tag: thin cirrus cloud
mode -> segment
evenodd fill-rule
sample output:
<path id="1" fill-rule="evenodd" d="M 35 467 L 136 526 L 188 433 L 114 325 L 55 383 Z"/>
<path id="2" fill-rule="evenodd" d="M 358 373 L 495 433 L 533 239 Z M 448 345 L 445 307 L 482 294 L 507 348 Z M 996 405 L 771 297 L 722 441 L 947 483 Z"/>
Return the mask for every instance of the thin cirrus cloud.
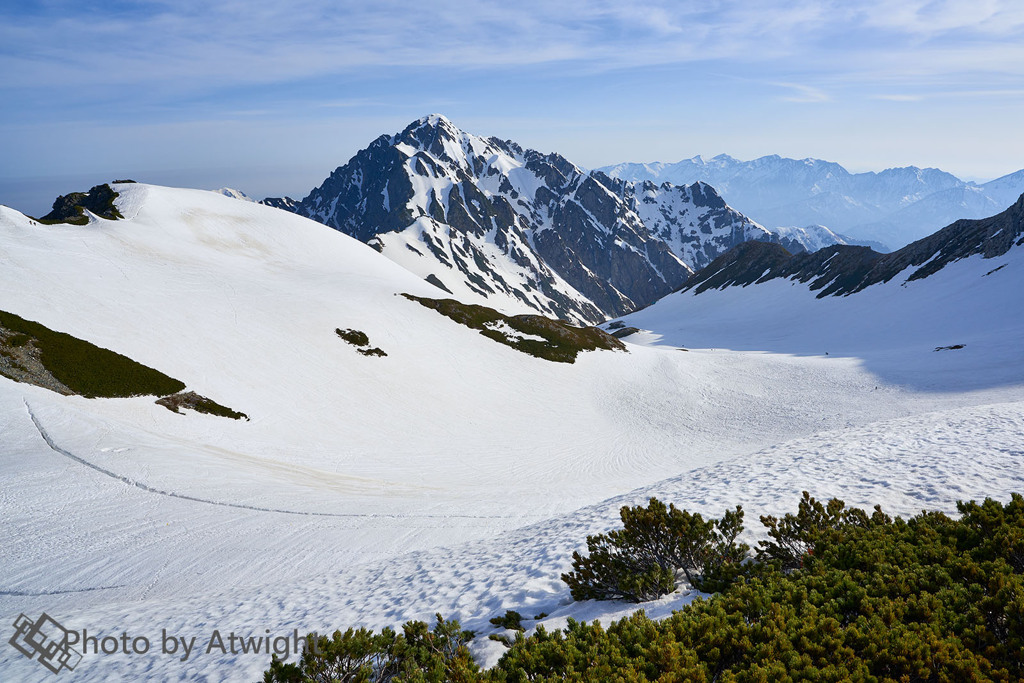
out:
<path id="1" fill-rule="evenodd" d="M 11 7 L 0 15 L 0 65 L 4 66 L 0 87 L 50 87 L 71 82 L 99 86 L 132 84 L 175 91 L 214 89 L 245 83 L 272 83 L 372 69 L 431 66 L 452 69 L 527 68 L 545 65 L 602 70 L 697 62 L 747 65 L 772 61 L 832 77 L 884 68 L 889 79 L 991 68 L 1016 73 L 1021 67 L 1019 38 L 1024 30 L 1024 9 L 999 0 L 847 2 L 828 0 L 749 3 L 738 0 L 711 2 L 572 0 L 556 3 L 529 0 L 515 4 L 480 0 L 427 3 L 387 0 L 371 3 L 308 1 L 285 3 L 264 0 L 213 2 L 155 0 L 122 4 L 131 11 L 105 11 L 94 3 L 48 2 L 50 10 L 28 16 Z"/>
<path id="2" fill-rule="evenodd" d="M 1024 25 L 1024 7 L 1013 0 L 972 0 L 968 2 L 961 0 L 904 0 L 897 2 L 882 0 L 869 3 L 856 11 L 868 26 L 892 30 L 918 37 L 935 37 L 950 33 L 969 33 L 978 36 L 994 37 L 1019 35 Z"/>
<path id="3" fill-rule="evenodd" d="M 300 154 L 318 153 L 317 167 L 339 161 L 377 134 L 394 131 L 417 115 L 439 110 L 488 134 L 523 136 L 518 141 L 555 150 L 591 166 L 665 154 L 667 141 L 676 140 L 678 158 L 699 153 L 818 155 L 871 167 L 955 159 L 976 176 L 1018 168 L 1024 144 L 1011 149 L 1024 103 L 1024 4 L 1017 0 L 540 0 L 353 1 L 292 0 L 45 0 L 0 5 L 0 98 L 19 105 L 0 108 L 0 156 L 13 161 L 7 167 L 37 171 L 94 156 L 112 167 L 177 163 L 160 156 L 178 150 L 198 167 L 248 153 L 249 140 L 287 139 L 288 146 L 268 151 L 267 164 L 297 162 Z M 954 137 L 937 133 L 964 120 L 968 103 L 986 111 L 986 126 Z M 141 132 L 133 154 L 96 142 L 128 127 Z M 218 131 L 200 145 L 193 131 Z M 241 119 L 251 135 L 234 135 Z M 857 140 L 877 140 L 874 149 Z"/>
<path id="4" fill-rule="evenodd" d="M 781 96 L 782 101 L 800 103 L 816 103 L 827 102 L 832 99 L 828 94 L 820 89 L 806 85 L 793 83 L 776 82 L 771 84 L 781 88 L 788 89 L 790 94 Z"/>
<path id="5" fill-rule="evenodd" d="M 953 90 L 926 92 L 915 94 L 904 94 L 898 93 L 876 94 L 871 96 L 872 99 L 895 102 L 920 102 L 926 100 L 951 100 L 964 99 L 968 100 L 989 99 L 1011 99 L 1024 100 L 1024 89 L 1001 89 L 995 90 L 973 89 Z"/>
<path id="6" fill-rule="evenodd" d="M 924 95 L 908 94 L 877 94 L 871 96 L 873 99 L 894 102 L 918 102 L 926 98 Z"/>

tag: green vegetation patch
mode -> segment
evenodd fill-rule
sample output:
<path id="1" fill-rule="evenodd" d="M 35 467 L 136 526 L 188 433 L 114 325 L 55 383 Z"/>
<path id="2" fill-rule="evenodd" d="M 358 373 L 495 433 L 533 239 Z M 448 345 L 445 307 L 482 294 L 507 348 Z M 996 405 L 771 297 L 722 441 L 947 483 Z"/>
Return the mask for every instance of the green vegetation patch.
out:
<path id="1" fill-rule="evenodd" d="M 338 328 L 335 333 L 349 344 L 356 347 L 357 352 L 365 356 L 387 357 L 387 353 L 381 349 L 376 347 L 371 347 L 368 335 L 361 331 L 353 329 L 342 329 Z"/>
<path id="2" fill-rule="evenodd" d="M 658 623 L 639 613 L 605 628 L 571 621 L 565 632 L 542 633 L 517 640 L 492 673 L 491 680 L 768 681 L 1024 681 L 1024 498 L 1017 494 L 1005 505 L 993 500 L 957 504 L 960 519 L 925 511 L 909 520 L 889 518 L 877 506 L 871 514 L 834 499 L 823 505 L 805 493 L 795 514 L 760 518 L 770 535 L 753 560 L 734 566 L 730 583 L 712 598 L 698 601 Z"/>
<path id="3" fill-rule="evenodd" d="M 876 507 L 873 512 L 847 507 L 837 498 L 821 504 L 805 492 L 796 512 L 780 517 L 761 517 L 770 537 L 747 562 L 729 564 L 730 580 L 709 599 L 698 599 L 663 621 L 653 621 L 641 611 L 608 626 L 569 619 L 567 629 L 547 631 L 540 625 L 530 637 L 520 632 L 494 668 L 479 672 L 458 656 L 461 640 L 435 641 L 434 656 L 408 659 L 402 677 L 388 677 L 369 665 L 363 681 L 493 681 L 498 682 L 689 681 L 749 683 L 773 681 L 868 682 L 1024 681 L 1024 497 L 1015 493 L 1007 504 L 990 499 L 957 504 L 959 520 L 938 512 L 923 512 L 909 519 L 891 518 Z M 380 648 L 347 649 L 307 657 L 287 671 L 276 661 L 264 681 L 330 680 L 317 676 L 356 651 L 374 661 L 385 661 L 395 637 L 391 631 Z M 658 530 L 672 511 L 659 504 L 633 510 L 632 533 L 653 532 L 652 539 L 667 538 Z M 696 523 L 694 515 L 680 527 L 689 539 L 699 539 L 707 529 L 707 522 Z M 406 628 L 422 634 L 427 625 L 412 621 Z M 660 545 L 633 545 L 631 552 L 646 552 Z M 444 622 L 447 634 L 459 634 L 458 624 Z"/>
<path id="4" fill-rule="evenodd" d="M 88 219 L 85 213 L 85 209 L 100 217 L 111 220 L 123 218 L 113 202 L 119 195 L 107 183 L 90 188 L 89 193 L 75 192 L 57 197 L 50 213 L 37 220 L 41 223 L 50 225 L 63 223 L 77 225 L 88 225 Z"/>
<path id="5" fill-rule="evenodd" d="M 522 615 L 518 612 L 514 610 L 507 610 L 504 616 L 495 617 L 490 619 L 490 623 L 497 627 L 520 632 L 526 631 L 522 624 Z"/>
<path id="6" fill-rule="evenodd" d="M 0 328 L 6 332 L 4 345 L 9 353 L 30 347 L 45 373 L 75 394 L 91 398 L 109 398 L 148 395 L 162 396 L 179 392 L 185 388 L 184 383 L 117 353 L 6 312 L 0 311 Z"/>
<path id="7" fill-rule="evenodd" d="M 181 408 L 190 409 L 200 413 L 238 420 L 250 420 L 246 414 L 234 411 L 194 392 L 190 391 L 175 394 L 158 399 L 156 403 L 163 406 L 176 413 L 181 414 Z"/>
<path id="8" fill-rule="evenodd" d="M 19 348 L 27 345 L 32 338 L 29 335 L 21 333 L 12 333 L 5 341 L 13 348 Z"/>
<path id="9" fill-rule="evenodd" d="M 335 331 L 343 340 L 352 345 L 358 347 L 369 346 L 369 338 L 364 332 L 352 329 L 340 329 L 340 328 Z"/>
<path id="10" fill-rule="evenodd" d="M 561 578 L 568 585 L 575 600 L 597 599 L 602 600 L 617 599 L 639 602 L 652 600 L 675 591 L 679 578 L 684 577 L 690 584 L 702 590 L 714 590 L 747 555 L 750 547 L 735 542 L 744 527 L 742 507 L 727 511 L 720 520 L 707 519 L 651 498 L 647 506 L 621 507 L 620 514 L 624 528 L 587 537 L 588 555 L 573 553 L 573 571 L 563 574 Z"/>
<path id="11" fill-rule="evenodd" d="M 579 352 L 602 349 L 611 350 L 625 350 L 625 344 L 597 327 L 575 327 L 564 322 L 537 315 L 506 316 L 493 309 L 483 306 L 463 303 L 452 299 L 437 300 L 403 293 L 406 298 L 432 309 L 461 324 L 479 331 L 482 335 L 526 354 L 554 362 L 573 363 Z"/>
<path id="12" fill-rule="evenodd" d="M 284 663 L 274 654 L 270 669 L 264 673 L 263 683 L 349 682 L 354 683 L 448 683 L 468 683 L 479 679 L 479 670 L 468 649 L 468 644 L 474 637 L 473 632 L 462 630 L 457 620 L 445 621 L 439 613 L 432 628 L 422 621 L 408 621 L 399 633 L 388 627 L 377 633 L 364 628 L 335 632 L 330 638 L 313 634 L 307 636 L 301 659 L 295 663 Z"/>

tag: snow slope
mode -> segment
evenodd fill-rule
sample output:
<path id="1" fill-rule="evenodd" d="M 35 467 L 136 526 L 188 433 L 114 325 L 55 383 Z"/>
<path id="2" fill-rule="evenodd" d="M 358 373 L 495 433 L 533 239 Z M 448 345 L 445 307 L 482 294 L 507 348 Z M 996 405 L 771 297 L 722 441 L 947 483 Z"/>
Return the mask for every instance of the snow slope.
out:
<path id="1" fill-rule="evenodd" d="M 722 348 L 818 356 L 859 358 L 866 368 L 888 382 L 921 389 L 959 391 L 969 387 L 989 387 L 1024 382 L 1024 248 L 1018 246 L 998 257 L 986 259 L 979 254 L 953 262 L 925 278 L 908 281 L 908 277 L 921 266 L 911 266 L 888 282 L 875 284 L 852 295 L 817 297 L 819 293 L 794 280 L 780 278 L 744 287 L 732 286 L 695 294 L 693 290 L 672 294 L 644 310 L 621 319 L 628 325 L 656 332 L 629 339 L 698 347 L 713 345 Z M 961 344 L 966 348 L 939 351 L 935 348 Z"/>
<path id="2" fill-rule="evenodd" d="M 379 626 L 443 612 L 486 634 L 487 619 L 510 607 L 532 615 L 607 617 L 630 609 L 618 603 L 570 605 L 558 576 L 587 533 L 612 525 L 618 505 L 653 493 L 692 508 L 716 511 L 726 502 L 743 502 L 754 520 L 762 505 L 789 508 L 802 488 L 908 512 L 927 504 L 949 509 L 954 498 L 1017 490 L 1024 395 L 1019 324 L 997 325 L 988 308 L 950 330 L 926 310 L 921 328 L 893 342 L 898 358 L 919 358 L 896 375 L 883 363 L 888 346 L 865 330 L 845 347 L 837 330 L 800 341 L 769 321 L 771 311 L 744 310 L 759 323 L 744 346 L 741 322 L 706 307 L 704 328 L 676 324 L 720 292 L 669 299 L 626 320 L 661 327 L 661 345 L 582 354 L 574 365 L 548 363 L 496 343 L 396 294 L 436 295 L 435 288 L 354 239 L 299 216 L 210 192 L 117 184 L 122 221 L 93 220 L 88 226 L 44 226 L 0 206 L 0 308 L 109 348 L 184 381 L 191 389 L 252 417 L 249 422 L 167 411 L 147 398 L 96 400 L 63 396 L 0 378 L 0 619 L 46 612 L 68 627 L 104 636 L 146 636 L 154 650 L 143 655 L 89 653 L 68 680 L 255 680 L 270 660 L 265 654 L 194 653 L 187 661 L 160 652 L 161 631 L 194 636 L 203 650 L 213 629 L 256 636 L 360 624 Z M 6 646 L 0 649 L 0 679 L 49 681 L 51 674 Z M 335 328 L 358 328 L 389 356 L 365 358 L 335 335 Z M 980 294 L 1020 284 L 1017 260 L 982 281 Z M 977 276 L 969 258 L 920 283 L 947 275 Z M 501 647 L 481 636 L 475 646 L 491 662 Z M 940 290 L 970 314 L 956 281 Z M 674 341 L 702 342 L 706 349 L 680 353 Z M 960 342 L 966 350 L 934 353 L 929 346 Z M 656 613 L 681 604 L 678 595 L 652 606 Z M 818 349 L 835 340 L 828 358 Z"/>

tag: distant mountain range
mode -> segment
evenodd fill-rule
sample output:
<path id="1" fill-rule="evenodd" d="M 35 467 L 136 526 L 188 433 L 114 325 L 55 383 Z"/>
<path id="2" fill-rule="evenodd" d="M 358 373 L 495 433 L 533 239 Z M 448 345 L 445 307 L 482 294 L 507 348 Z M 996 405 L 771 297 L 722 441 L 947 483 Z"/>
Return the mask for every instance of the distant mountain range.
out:
<path id="1" fill-rule="evenodd" d="M 653 181 L 686 184 L 700 181 L 712 185 L 730 205 L 761 224 L 770 227 L 818 224 L 856 239 L 873 241 L 892 249 L 898 248 L 958 219 L 990 217 L 1011 205 L 1024 190 L 1024 169 L 981 185 L 964 181 L 939 169 L 910 167 L 887 169 L 881 172 L 851 173 L 837 163 L 815 159 L 791 159 L 774 155 L 743 162 L 725 154 L 708 159 L 698 156 L 673 163 L 624 163 L 599 169 L 602 173 L 633 182 Z"/>
<path id="2" fill-rule="evenodd" d="M 380 136 L 300 202 L 287 197 L 265 199 L 262 203 L 309 217 L 363 241 L 434 285 L 459 298 L 517 312 L 536 312 L 579 322 L 595 323 L 643 307 L 681 286 L 691 274 L 736 245 L 749 240 L 775 241 L 793 251 L 849 241 L 821 227 L 775 234 L 729 206 L 712 186 L 700 181 L 681 185 L 646 181 L 628 182 L 597 171 L 588 173 L 561 156 L 525 149 L 511 141 L 465 133 L 439 114 L 415 120 L 400 133 Z"/>

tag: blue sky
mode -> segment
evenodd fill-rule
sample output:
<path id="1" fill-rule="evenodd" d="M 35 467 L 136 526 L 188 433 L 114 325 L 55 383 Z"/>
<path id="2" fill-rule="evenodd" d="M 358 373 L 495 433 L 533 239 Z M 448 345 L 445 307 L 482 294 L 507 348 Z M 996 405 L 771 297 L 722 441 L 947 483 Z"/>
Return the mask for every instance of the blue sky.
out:
<path id="1" fill-rule="evenodd" d="M 304 195 L 379 134 L 396 132 L 418 116 L 439 111 L 470 132 L 513 139 L 527 147 L 557 152 L 588 168 L 623 161 L 674 161 L 695 155 L 726 153 L 744 160 L 767 154 L 829 159 L 856 171 L 904 165 L 935 166 L 969 179 L 990 179 L 1024 167 L 1024 3 L 1014 0 L 750 0 L 631 0 L 349 2 L 258 0 L 47 1 L 3 4 L 0 12 L 0 202 L 31 213 L 44 213 L 55 195 L 126 176 L 149 182 L 208 188 L 232 186 L 258 197 L 274 194 Z"/>

